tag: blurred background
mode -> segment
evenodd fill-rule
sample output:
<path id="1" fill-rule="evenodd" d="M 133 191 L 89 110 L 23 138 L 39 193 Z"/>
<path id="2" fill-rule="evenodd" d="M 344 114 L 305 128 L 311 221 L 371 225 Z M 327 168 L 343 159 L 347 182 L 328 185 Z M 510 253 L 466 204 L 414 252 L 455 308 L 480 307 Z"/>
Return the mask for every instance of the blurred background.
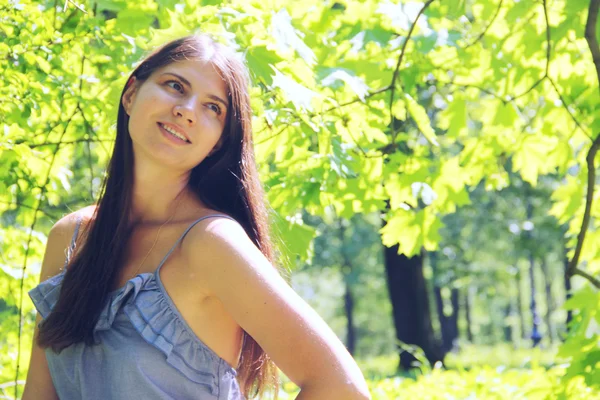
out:
<path id="1" fill-rule="evenodd" d="M 35 313 L 27 292 L 37 284 L 49 227 L 65 214 L 96 202 L 114 137 L 118 101 L 127 76 L 144 54 L 163 42 L 201 30 L 236 49 L 245 60 L 252 77 L 253 126 L 256 157 L 271 209 L 271 221 L 280 261 L 294 289 L 326 320 L 360 365 L 375 399 L 600 399 L 600 233 L 597 221 L 600 207 L 595 199 L 597 149 L 600 145 L 600 49 L 599 0 L 316 1 L 194 1 L 154 0 L 50 1 L 0 0 L 0 398 L 20 398 L 28 369 Z M 284 384 L 278 398 L 293 399 L 299 389 L 282 374 Z"/>

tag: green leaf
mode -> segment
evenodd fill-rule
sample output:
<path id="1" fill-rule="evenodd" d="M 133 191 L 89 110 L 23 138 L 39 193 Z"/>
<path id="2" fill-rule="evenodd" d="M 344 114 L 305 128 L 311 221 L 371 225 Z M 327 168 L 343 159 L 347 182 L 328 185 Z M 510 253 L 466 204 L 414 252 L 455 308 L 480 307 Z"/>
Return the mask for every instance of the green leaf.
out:
<path id="1" fill-rule="evenodd" d="M 277 44 L 283 52 L 287 52 L 289 50 L 293 50 L 309 65 L 314 65 L 316 61 L 315 55 L 312 49 L 307 46 L 300 37 L 297 30 L 292 25 L 292 20 L 287 10 L 282 9 L 271 17 L 271 31 L 275 39 Z"/>
<path id="2" fill-rule="evenodd" d="M 339 87 L 339 83 L 345 83 L 363 102 L 370 89 L 361 78 L 354 76 L 353 72 L 349 70 L 338 68 L 327 68 L 325 69 L 319 70 L 318 75 L 324 76 L 321 80 L 322 85 L 335 88 Z"/>
<path id="3" fill-rule="evenodd" d="M 313 257 L 313 250 L 312 243 L 317 233 L 315 228 L 304 224 L 296 218 L 278 218 L 275 219 L 273 227 L 277 238 L 279 239 L 278 247 L 283 256 L 286 264 L 291 268 L 297 265 L 296 260 L 305 261 Z"/>
<path id="4" fill-rule="evenodd" d="M 260 45 L 262 46 L 250 47 L 245 54 L 248 66 L 248 67 L 256 82 L 262 82 L 269 87 L 273 84 L 273 69 L 277 63 L 279 63 L 282 59 L 275 51 L 271 50 L 265 45 Z"/>
<path id="5" fill-rule="evenodd" d="M 313 98 L 318 94 L 307 88 L 281 72 L 274 67 L 275 75 L 273 78 L 273 86 L 281 89 L 284 93 L 287 99 L 293 103 L 297 110 L 311 110 Z"/>
<path id="6" fill-rule="evenodd" d="M 513 164 L 515 171 L 519 171 L 524 180 L 535 186 L 537 182 L 538 175 L 541 173 L 548 173 L 555 170 L 557 166 L 549 163 L 548 154 L 552 152 L 558 143 L 557 137 L 552 137 L 541 135 L 524 135 L 522 138 L 513 158 Z"/>
<path id="7" fill-rule="evenodd" d="M 431 122 L 428 115 L 424 108 L 413 99 L 410 95 L 405 93 L 404 97 L 406 100 L 406 104 L 408 111 L 413 119 L 417 125 L 420 131 L 431 144 L 435 146 L 439 146 L 435 133 L 431 125 Z"/>

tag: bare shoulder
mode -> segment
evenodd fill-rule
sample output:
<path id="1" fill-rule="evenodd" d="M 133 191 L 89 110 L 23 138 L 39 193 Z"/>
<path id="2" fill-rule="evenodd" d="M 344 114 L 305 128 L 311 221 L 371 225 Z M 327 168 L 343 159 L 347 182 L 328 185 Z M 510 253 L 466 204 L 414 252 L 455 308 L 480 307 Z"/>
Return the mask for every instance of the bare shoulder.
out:
<path id="1" fill-rule="evenodd" d="M 73 237 L 78 221 L 81 220 L 83 224 L 89 223 L 92 217 L 96 206 L 92 205 L 73 212 L 63 217 L 56 222 L 51 229 L 47 239 L 46 250 L 42 267 L 40 279 L 42 281 L 59 273 L 64 264 L 67 250 Z"/>
<path id="2" fill-rule="evenodd" d="M 211 218 L 200 222 L 192 229 L 182 243 L 182 254 L 193 273 L 189 274 L 209 295 L 219 300 L 232 319 L 257 342 L 283 372 L 289 378 L 300 387 L 317 387 L 327 383 L 335 399 L 366 399 L 368 391 L 360 370 L 344 346 L 323 320 L 289 285 L 283 278 L 276 267 L 266 258 L 239 224 L 226 218 Z"/>
<path id="3" fill-rule="evenodd" d="M 227 218 L 214 216 L 214 217 L 204 219 L 199 222 L 191 229 L 186 237 L 188 247 L 198 248 L 198 246 L 205 248 L 236 249 L 237 251 L 258 250 L 240 223 L 231 217 Z"/>
<path id="4" fill-rule="evenodd" d="M 77 224 L 80 219 L 84 224 L 89 222 L 92 217 L 96 207 L 95 205 L 91 205 L 78 210 L 73 212 L 63 217 L 55 223 L 51 230 L 51 234 L 53 234 L 56 236 L 69 236 L 69 241 L 73 234 Z"/>
<path id="5" fill-rule="evenodd" d="M 252 268 L 258 266 L 262 269 L 268 265 L 269 272 L 276 272 L 243 228 L 237 221 L 223 217 L 205 218 L 197 223 L 188 233 L 182 243 L 182 253 L 193 268 L 198 270 L 198 276 L 206 282 L 206 275 L 215 276 L 215 269 L 227 268 L 233 273 L 231 269 L 248 267 Z"/>
<path id="6" fill-rule="evenodd" d="M 194 226 L 189 232 L 195 240 L 200 240 L 208 237 L 226 239 L 231 237 L 231 235 L 239 235 L 244 236 L 249 239 L 242 225 L 232 217 L 225 214 L 219 213 L 221 215 L 212 214 L 212 217 L 204 219 Z M 229 218 L 225 218 L 226 215 Z"/>

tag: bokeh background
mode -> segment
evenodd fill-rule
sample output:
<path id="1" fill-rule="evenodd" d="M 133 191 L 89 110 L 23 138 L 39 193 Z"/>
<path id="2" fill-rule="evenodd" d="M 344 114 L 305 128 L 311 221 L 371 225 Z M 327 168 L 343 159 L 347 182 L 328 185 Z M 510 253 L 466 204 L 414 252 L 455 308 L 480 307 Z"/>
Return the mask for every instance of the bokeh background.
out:
<path id="1" fill-rule="evenodd" d="M 115 133 L 117 103 L 127 75 L 146 52 L 166 41 L 198 31 L 207 32 L 238 50 L 251 71 L 255 152 L 271 208 L 271 219 L 281 261 L 295 290 L 318 311 L 354 355 L 367 379 L 374 399 L 600 399 L 600 255 L 599 204 L 594 199 L 600 130 L 600 49 L 599 0 L 324 1 L 320 0 L 202 1 L 146 0 L 52 1 L 0 0 L 0 399 L 20 398 L 27 373 L 36 312 L 26 292 L 37 284 L 48 230 L 62 215 L 96 202 Z M 299 389 L 282 374 L 285 383 L 279 398 L 292 399 Z"/>

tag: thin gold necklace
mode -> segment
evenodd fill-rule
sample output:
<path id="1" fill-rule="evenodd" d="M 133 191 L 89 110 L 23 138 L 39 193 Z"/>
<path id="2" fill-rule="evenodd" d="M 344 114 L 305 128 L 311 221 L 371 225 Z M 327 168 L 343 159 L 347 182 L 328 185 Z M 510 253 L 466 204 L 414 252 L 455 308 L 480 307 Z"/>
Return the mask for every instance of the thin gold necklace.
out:
<path id="1" fill-rule="evenodd" d="M 155 246 L 158 240 L 161 231 L 164 226 L 172 220 L 175 215 L 178 208 L 179 203 L 181 199 L 181 198 L 178 197 L 181 195 L 181 191 L 177 196 L 177 201 L 174 212 L 173 213 L 168 220 L 163 223 L 160 227 L 158 231 L 155 239 L 153 244 L 148 252 L 133 274 L 132 278 L 136 276 L 141 267 L 144 263 Z"/>

